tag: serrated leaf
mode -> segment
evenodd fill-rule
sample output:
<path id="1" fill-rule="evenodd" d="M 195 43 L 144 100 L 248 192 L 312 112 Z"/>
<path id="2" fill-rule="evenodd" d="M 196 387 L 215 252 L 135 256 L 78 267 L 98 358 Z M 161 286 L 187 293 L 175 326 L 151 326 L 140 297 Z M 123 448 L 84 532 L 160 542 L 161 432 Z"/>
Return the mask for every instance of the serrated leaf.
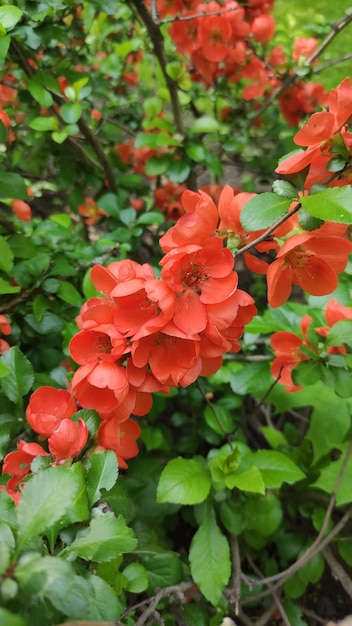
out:
<path id="1" fill-rule="evenodd" d="M 183 571 L 182 563 L 179 555 L 171 552 L 167 552 L 165 553 L 155 554 L 149 557 L 141 557 L 141 564 L 145 567 L 149 581 L 148 590 L 149 593 L 153 593 L 156 588 L 162 588 L 179 583 L 182 579 Z"/>
<path id="2" fill-rule="evenodd" d="M 86 475 L 86 482 L 88 498 L 91 507 L 100 499 L 102 489 L 110 490 L 116 482 L 118 475 L 118 467 L 116 454 L 110 450 L 89 456 L 89 466 Z"/>
<path id="3" fill-rule="evenodd" d="M 204 597 L 215 606 L 218 604 L 223 590 L 229 579 L 231 572 L 230 549 L 226 538 L 222 533 L 217 525 L 214 512 L 212 508 L 208 507 L 202 523 L 192 539 L 189 555 L 192 576 Z"/>
<path id="4" fill-rule="evenodd" d="M 22 399 L 30 390 L 34 381 L 34 375 L 33 368 L 29 360 L 22 353 L 16 345 L 6 351 L 1 357 L 1 360 L 9 370 L 10 373 L 5 377 L 1 381 L 2 388 L 7 398 L 12 402 L 22 404 Z"/>
<path id="5" fill-rule="evenodd" d="M 115 592 L 110 585 L 101 578 L 92 574 L 89 574 L 88 581 L 90 583 L 92 591 L 84 615 L 86 620 L 104 622 L 108 621 L 116 623 L 116 620 L 120 617 L 121 609 Z M 83 619 L 81 615 L 79 619 Z"/>
<path id="6" fill-rule="evenodd" d="M 327 220 L 335 222 L 352 224 L 352 185 L 345 185 L 347 186 L 329 188 L 317 193 L 307 196 L 302 197 L 300 201 L 303 207 L 312 215 L 323 220 Z"/>
<path id="7" fill-rule="evenodd" d="M 186 505 L 192 505 L 197 504 L 203 501 L 207 498 L 211 484 L 210 476 L 208 470 L 201 463 L 194 459 L 184 459 L 179 457 L 172 460 L 166 465 L 161 474 L 157 490 L 157 501 L 160 503 L 168 502 Z"/>
<path id="8" fill-rule="evenodd" d="M 232 473 L 225 477 L 225 485 L 230 489 L 238 488 L 240 491 L 256 493 L 263 494 L 265 493 L 265 485 L 261 471 L 256 467 L 253 466 L 247 469 L 239 470 Z"/>
<path id="9" fill-rule="evenodd" d="M 13 499 L 4 491 L 0 490 L 0 521 L 5 523 L 9 525 L 12 529 L 16 529 L 17 527 L 16 508 Z"/>
<path id="10" fill-rule="evenodd" d="M 285 214 L 290 206 L 291 202 L 291 199 L 277 195 L 276 193 L 266 192 L 258 195 L 252 198 L 243 206 L 240 217 L 241 222 L 246 231 L 253 231 L 263 229 L 269 227 Z"/>
<path id="11" fill-rule="evenodd" d="M 22 496 L 17 508 L 18 530 L 18 553 L 28 541 L 34 537 L 45 533 L 48 529 L 65 516 L 71 505 L 71 503 L 78 495 L 80 488 L 80 482 L 78 476 L 67 468 L 56 466 L 41 471 L 33 476 L 23 489 Z"/>
<path id="12" fill-rule="evenodd" d="M 272 186 L 274 193 L 280 196 L 287 198 L 293 199 L 298 197 L 298 192 L 294 185 L 288 181 L 282 180 L 275 180 Z"/>
<path id="13" fill-rule="evenodd" d="M 251 461 L 261 472 L 266 488 L 278 488 L 285 482 L 292 484 L 305 478 L 304 474 L 296 464 L 288 457 L 278 451 L 260 450 L 251 455 Z"/>
<path id="14" fill-rule="evenodd" d="M 128 527 L 122 516 L 116 519 L 113 513 L 106 513 L 93 518 L 88 529 L 85 531 L 85 535 L 75 539 L 71 545 L 65 549 L 62 554 L 78 557 L 87 560 L 98 562 L 110 561 L 118 554 L 133 551 L 137 545 L 137 540 L 134 535 L 133 530 Z"/>

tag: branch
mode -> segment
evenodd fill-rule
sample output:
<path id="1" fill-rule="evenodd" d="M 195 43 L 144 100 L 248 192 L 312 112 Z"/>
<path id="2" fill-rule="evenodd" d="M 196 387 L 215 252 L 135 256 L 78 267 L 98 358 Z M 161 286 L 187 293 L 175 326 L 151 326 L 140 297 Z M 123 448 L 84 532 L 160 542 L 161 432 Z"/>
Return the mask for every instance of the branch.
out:
<path id="1" fill-rule="evenodd" d="M 194 586 L 193 580 L 192 582 L 183 582 L 179 584 L 170 586 L 160 590 L 151 598 L 145 601 L 150 604 L 148 607 L 142 614 L 135 623 L 135 626 L 142 626 L 147 622 L 148 618 L 152 616 L 155 610 L 161 599 L 166 598 L 170 598 L 174 596 L 185 603 L 184 592 Z M 125 613 L 125 615 L 135 608 L 133 606 L 130 610 Z"/>
<path id="2" fill-rule="evenodd" d="M 166 67 L 167 65 L 167 60 L 164 47 L 163 36 L 158 24 L 153 20 L 151 15 L 142 0 L 130 0 L 130 4 L 134 6 L 141 20 L 145 26 L 152 43 L 153 49 L 156 57 L 158 61 L 167 86 L 170 96 L 175 125 L 178 133 L 184 135 L 184 128 L 181 108 L 178 95 L 178 84 L 168 75 Z"/>
<path id="3" fill-rule="evenodd" d="M 164 24 L 183 21 L 187 21 L 201 17 L 215 16 L 219 16 L 230 12 L 238 10 L 238 6 L 233 7 L 221 10 L 209 12 L 207 11 L 202 11 L 198 13 L 190 15 L 184 16 L 176 16 L 160 20 L 159 24 Z"/>
<path id="4" fill-rule="evenodd" d="M 297 205 L 278 220 L 260 236 L 251 242 L 234 253 L 235 257 L 239 256 L 243 254 L 250 249 L 254 247 L 258 244 L 266 240 L 271 234 L 273 232 L 283 223 L 287 220 L 293 215 L 301 208 L 301 204 L 297 202 Z"/>
<path id="5" fill-rule="evenodd" d="M 329 534 L 324 536 L 327 529 L 336 500 L 337 495 L 343 479 L 347 465 L 352 453 L 352 440 L 351 440 L 342 463 L 329 503 L 320 531 L 314 542 L 307 549 L 301 557 L 285 570 L 275 575 L 259 580 L 254 579 L 250 581 L 253 585 L 277 583 L 269 589 L 256 595 L 255 598 L 251 597 L 243 600 L 244 605 L 246 600 L 250 602 L 270 594 L 274 590 L 280 586 L 297 571 L 317 554 L 325 549 L 332 540 L 342 529 L 346 524 L 352 515 L 352 507 L 349 508 L 341 519 Z"/>
<path id="6" fill-rule="evenodd" d="M 325 559 L 330 567 L 333 577 L 338 580 L 349 596 L 352 600 L 352 581 L 350 577 L 342 566 L 337 560 L 333 554 L 329 547 L 325 547 L 322 552 Z"/>
<path id="7" fill-rule="evenodd" d="M 331 42 L 352 20 L 352 15 L 345 15 L 340 21 L 333 25 L 332 30 L 329 34 L 313 54 L 304 61 L 303 67 L 309 68 L 314 60 L 320 55 Z M 271 94 L 263 104 L 251 117 L 248 124 L 250 126 L 253 120 L 260 116 L 282 92 L 299 78 L 299 74 L 296 70 L 291 73 L 284 75 L 282 83 Z"/>

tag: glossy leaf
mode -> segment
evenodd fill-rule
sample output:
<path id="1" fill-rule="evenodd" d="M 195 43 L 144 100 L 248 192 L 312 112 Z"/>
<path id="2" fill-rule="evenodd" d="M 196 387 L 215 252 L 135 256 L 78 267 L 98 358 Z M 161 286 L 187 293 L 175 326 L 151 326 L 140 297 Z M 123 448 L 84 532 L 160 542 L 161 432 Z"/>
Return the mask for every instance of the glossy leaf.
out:
<path id="1" fill-rule="evenodd" d="M 285 214 L 290 206 L 291 202 L 290 198 L 280 196 L 275 193 L 266 192 L 258 195 L 252 198 L 243 206 L 240 217 L 243 227 L 248 231 L 253 231 L 263 229 L 269 227 Z"/>
<path id="2" fill-rule="evenodd" d="M 179 457 L 172 460 L 166 465 L 161 474 L 157 491 L 157 501 L 161 503 L 166 502 L 189 505 L 192 504 L 197 504 L 205 500 L 209 492 L 211 483 L 208 471 L 203 465 L 195 459 L 184 459 Z"/>

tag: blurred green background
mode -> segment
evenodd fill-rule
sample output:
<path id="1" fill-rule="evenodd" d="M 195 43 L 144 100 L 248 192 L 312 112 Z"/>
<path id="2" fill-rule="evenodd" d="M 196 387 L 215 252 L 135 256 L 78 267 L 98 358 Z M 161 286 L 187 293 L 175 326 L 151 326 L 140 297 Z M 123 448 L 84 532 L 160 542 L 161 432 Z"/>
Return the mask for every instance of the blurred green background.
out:
<path id="1" fill-rule="evenodd" d="M 311 37 L 316 36 L 322 41 L 331 30 L 332 25 L 343 18 L 347 11 L 352 12 L 352 0 L 310 0 L 276 0 L 274 14 L 277 25 L 277 36 L 285 42 L 289 36 L 291 40 L 297 36 Z M 352 20 L 333 40 L 326 50 L 318 59 L 317 67 L 352 52 Z M 352 57 L 350 59 L 323 71 L 315 75 L 313 81 L 322 82 L 329 90 L 335 87 L 347 76 L 352 76 Z"/>

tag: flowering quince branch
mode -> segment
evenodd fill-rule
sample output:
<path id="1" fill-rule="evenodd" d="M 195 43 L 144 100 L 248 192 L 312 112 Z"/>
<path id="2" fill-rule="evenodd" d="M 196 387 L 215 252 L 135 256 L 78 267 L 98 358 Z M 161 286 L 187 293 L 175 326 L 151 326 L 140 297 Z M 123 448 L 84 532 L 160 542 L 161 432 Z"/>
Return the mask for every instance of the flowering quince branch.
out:
<path id="1" fill-rule="evenodd" d="M 153 19 L 147 8 L 142 0 L 129 0 L 129 4 L 136 9 L 137 12 L 146 28 L 152 43 L 155 55 L 158 61 L 166 83 L 170 96 L 175 125 L 178 133 L 182 135 L 184 134 L 184 126 L 181 108 L 179 100 L 177 83 L 171 78 L 166 69 L 167 64 L 167 60 L 165 52 L 162 33 L 158 25 Z"/>
<path id="2" fill-rule="evenodd" d="M 203 17 L 218 16 L 226 14 L 234 11 L 238 11 L 238 5 L 233 7 L 229 7 L 225 9 L 216 11 L 202 11 L 194 14 L 182 16 L 183 15 L 176 15 L 172 17 L 160 20 L 160 24 L 165 24 L 175 22 L 187 21 L 198 18 Z"/>
<path id="3" fill-rule="evenodd" d="M 310 68 L 313 73 L 317 73 L 324 70 L 326 66 L 321 66 L 321 69 L 311 67 L 312 64 L 327 47 L 336 36 L 352 21 L 352 15 L 347 14 L 332 27 L 332 31 L 328 34 L 326 38 L 310 56 L 304 60 L 303 65 L 304 68 Z M 249 125 L 253 124 L 253 120 L 261 116 L 284 90 L 295 82 L 299 77 L 299 73 L 296 69 L 291 72 L 285 74 L 281 82 L 276 89 L 272 92 L 261 106 L 257 110 L 252 113 L 248 122 Z"/>
<path id="4" fill-rule="evenodd" d="M 292 216 L 298 212 L 302 205 L 298 201 L 297 204 L 291 209 L 285 215 L 280 218 L 262 234 L 252 241 L 246 245 L 240 248 L 233 253 L 235 258 L 244 254 L 251 249 L 262 242 L 268 240 L 270 236 L 276 229 L 287 221 Z"/>

